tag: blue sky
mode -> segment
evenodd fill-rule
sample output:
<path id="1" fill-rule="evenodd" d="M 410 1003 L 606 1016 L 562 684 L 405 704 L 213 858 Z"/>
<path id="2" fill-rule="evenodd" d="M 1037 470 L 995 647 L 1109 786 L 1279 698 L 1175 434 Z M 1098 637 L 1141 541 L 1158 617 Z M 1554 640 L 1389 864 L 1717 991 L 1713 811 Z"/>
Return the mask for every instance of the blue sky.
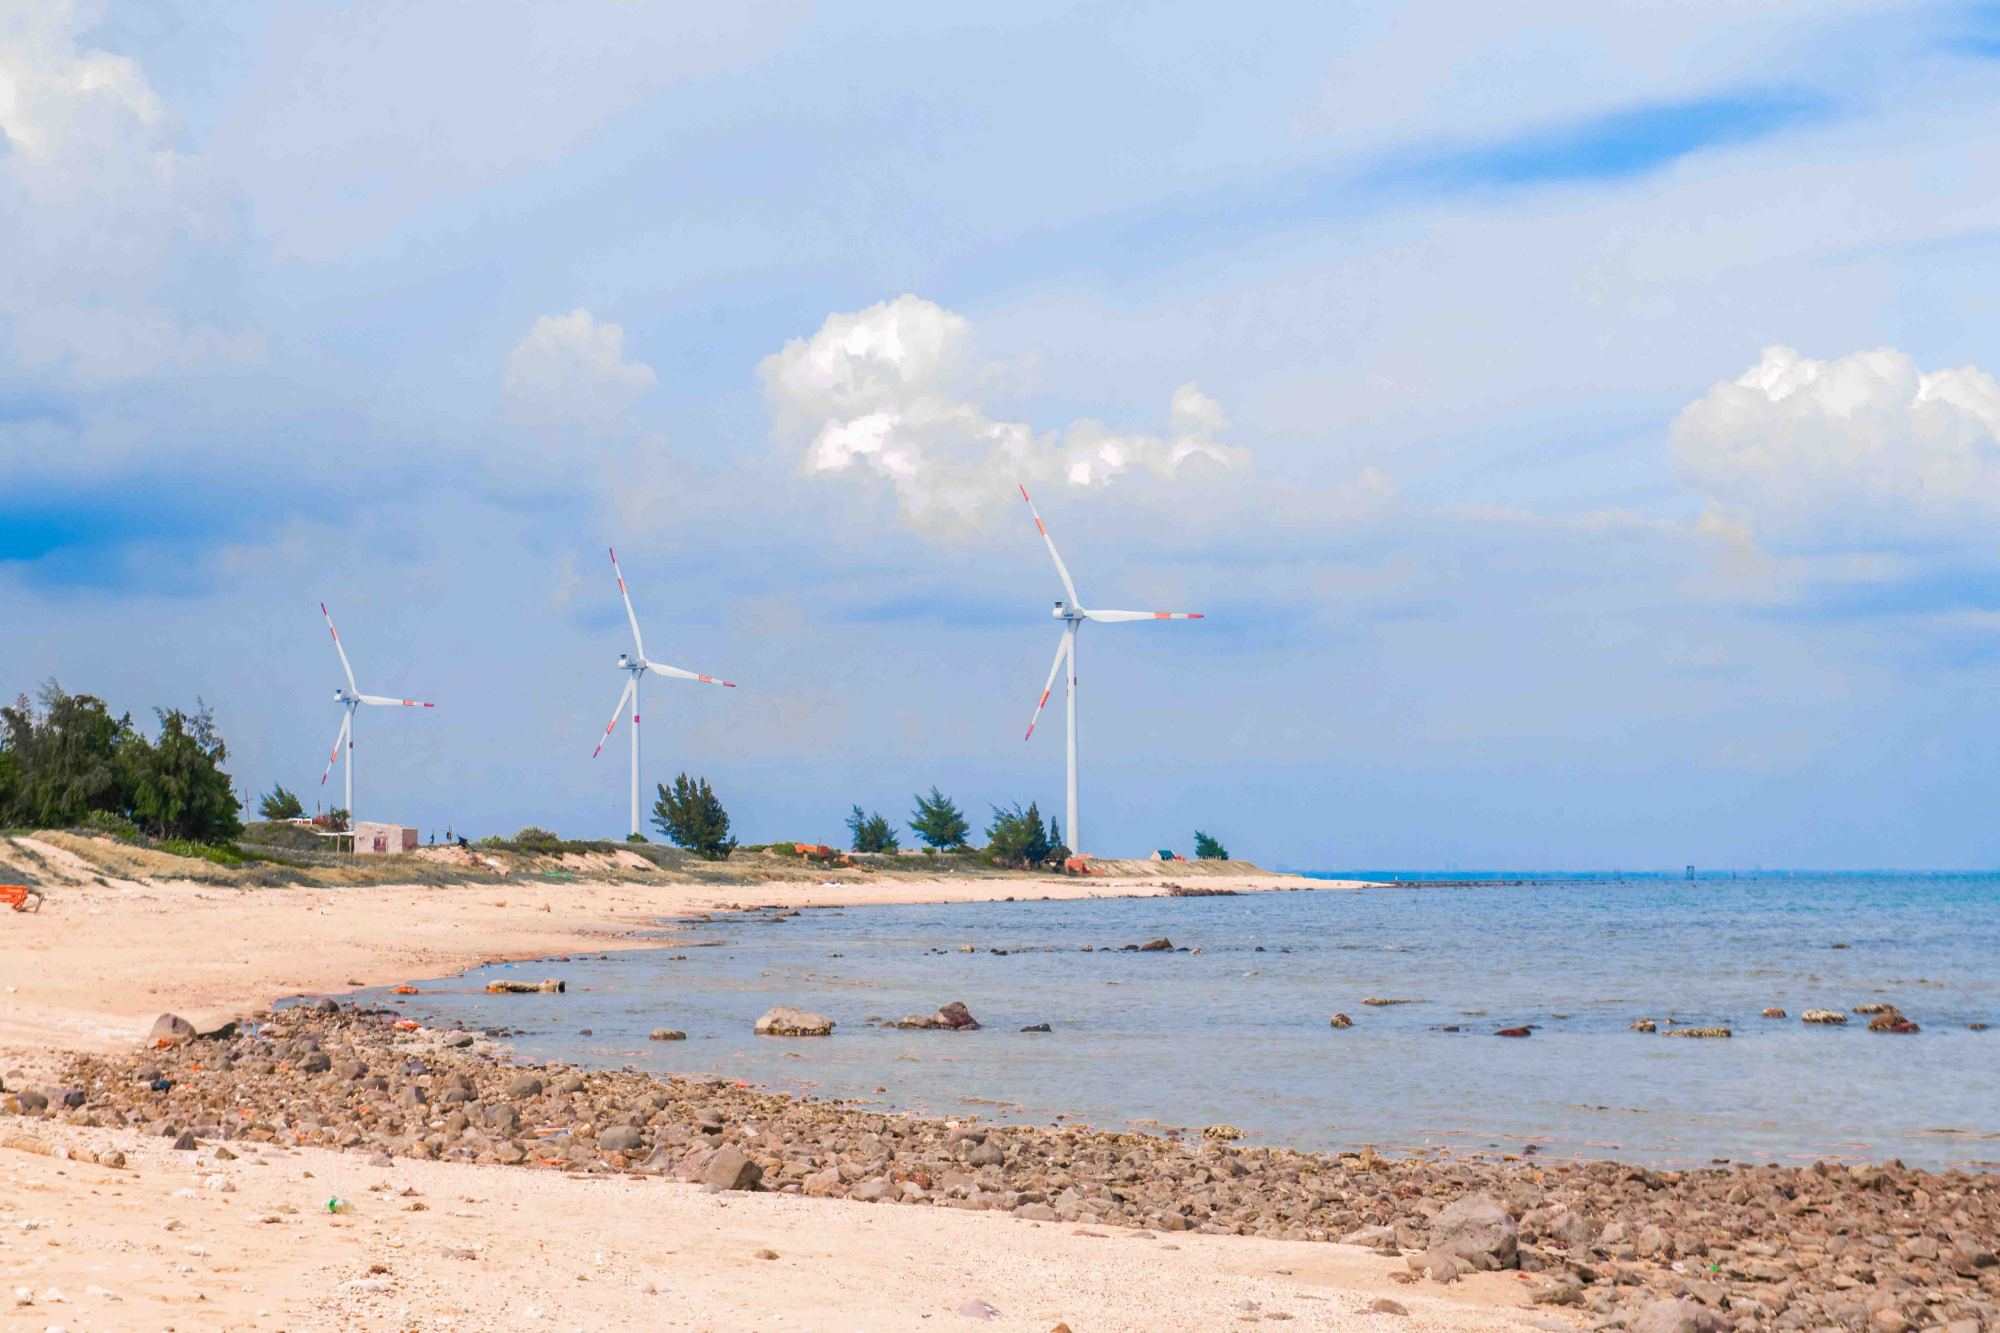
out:
<path id="1" fill-rule="evenodd" d="M 1284 866 L 1990 866 L 2000 852 L 1987 807 L 2000 623 L 2000 388 L 1993 384 L 2000 108 L 1992 7 L 1942 4 L 1318 5 L 1224 13 L 1204 5 L 732 7 L 369 4 L 235 12 L 208 5 L 0 3 L 0 689 L 56 678 L 138 713 L 203 696 L 217 707 L 246 790 L 281 781 L 312 798 L 339 719 L 319 601 L 331 604 L 365 689 L 437 700 L 432 713 L 363 716 L 356 785 L 362 813 L 486 833 L 537 821 L 579 836 L 623 831 L 624 732 L 593 762 L 627 642 L 605 548 L 617 545 L 656 657 L 740 682 L 735 692 L 649 681 L 646 778 L 708 774 L 748 839 L 834 839 L 854 802 L 897 814 L 934 781 L 969 806 L 1062 798 L 1061 726 L 1020 739 L 1054 647 L 1056 582 L 1013 484 L 1030 483 L 1088 602 L 1206 611 L 1203 622 L 1091 627 L 1082 643 L 1085 841 L 1106 855 L 1189 842 L 1197 824 L 1249 857 Z"/>

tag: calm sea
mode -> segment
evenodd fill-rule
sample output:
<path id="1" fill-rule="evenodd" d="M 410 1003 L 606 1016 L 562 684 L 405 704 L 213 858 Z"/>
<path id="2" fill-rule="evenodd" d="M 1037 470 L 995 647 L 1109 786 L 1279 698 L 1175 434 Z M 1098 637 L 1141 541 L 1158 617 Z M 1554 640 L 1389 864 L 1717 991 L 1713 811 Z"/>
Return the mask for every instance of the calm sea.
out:
<path id="1" fill-rule="evenodd" d="M 1613 1157 L 1659 1164 L 1895 1158 L 1929 1166 L 2000 1163 L 2000 1033 L 1967 1026 L 2000 1020 L 2000 875 L 1761 875 L 1734 877 L 1539 877 L 1533 882 L 1206 897 L 821 910 L 773 923 L 753 915 L 675 930 L 685 945 L 491 969 L 429 983 L 456 992 L 397 1000 L 413 1017 L 525 1028 L 514 1044 L 523 1057 L 726 1077 L 919 1112 L 1053 1123 L 1061 1115 L 1103 1127 L 1237 1125 L 1250 1140 L 1312 1148 L 1425 1148 Z M 1912 1037 L 1800 1024 L 1801 1011 L 1892 1001 L 1924 1029 Z M 749 1031 L 760 1012 L 781 1001 L 821 1011 L 840 1024 L 827 1040 L 758 1040 Z M 929 1011 L 962 999 L 986 1027 L 969 1033 L 885 1031 L 865 1020 Z M 1681 1040 L 1627 1030 L 1641 1016 L 1731 1027 L 1732 1040 Z M 566 977 L 567 995 L 495 997 L 474 993 L 491 977 Z M 1128 953 L 1118 947 L 1160 936 L 1198 952 Z M 686 1031 L 687 1042 L 648 1042 L 661 1025 Z M 1334 1010 L 1353 1016 L 1352 1030 L 1329 1028 Z M 1525 1041 L 1493 1033 L 1535 1024 Z M 1758 1016 L 1767 1005 L 1790 1011 L 1783 1021 Z M 1367 996 L 1414 1002 L 1370 1008 Z"/>

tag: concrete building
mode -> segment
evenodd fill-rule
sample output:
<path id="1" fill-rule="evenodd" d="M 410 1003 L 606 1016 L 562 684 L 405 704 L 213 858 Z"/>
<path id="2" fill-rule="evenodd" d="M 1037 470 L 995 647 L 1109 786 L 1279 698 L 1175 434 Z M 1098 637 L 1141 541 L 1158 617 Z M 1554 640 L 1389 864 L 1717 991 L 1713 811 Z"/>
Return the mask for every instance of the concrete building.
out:
<path id="1" fill-rule="evenodd" d="M 414 851 L 419 845 L 418 829 L 391 824 L 363 821 L 353 827 L 353 850 L 356 855 L 398 854 Z"/>

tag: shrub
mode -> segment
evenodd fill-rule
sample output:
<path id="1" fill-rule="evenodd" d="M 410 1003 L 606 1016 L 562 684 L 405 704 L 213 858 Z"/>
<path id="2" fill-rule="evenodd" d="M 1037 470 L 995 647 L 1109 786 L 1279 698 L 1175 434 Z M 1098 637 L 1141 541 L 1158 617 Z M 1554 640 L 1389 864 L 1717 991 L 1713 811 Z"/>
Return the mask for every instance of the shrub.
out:
<path id="1" fill-rule="evenodd" d="M 529 825 L 518 830 L 511 841 L 522 851 L 540 854 L 554 854 L 565 850 L 565 842 L 556 834 L 539 826 Z"/>
<path id="2" fill-rule="evenodd" d="M 111 812 L 94 810 L 86 814 L 79 826 L 87 831 L 104 834 L 128 842 L 137 842 L 142 836 L 140 830 L 130 820 Z"/>
<path id="3" fill-rule="evenodd" d="M 625 840 L 629 843 L 640 844 L 647 843 L 649 840 L 641 833 L 637 832 L 633 832 L 628 834 Z"/>

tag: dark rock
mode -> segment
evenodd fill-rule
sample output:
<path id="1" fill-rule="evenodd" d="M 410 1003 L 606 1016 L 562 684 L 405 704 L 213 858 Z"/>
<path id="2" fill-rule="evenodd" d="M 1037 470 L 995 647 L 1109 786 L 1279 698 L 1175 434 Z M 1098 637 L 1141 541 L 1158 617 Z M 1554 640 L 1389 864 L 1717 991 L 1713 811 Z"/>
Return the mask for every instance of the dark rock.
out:
<path id="1" fill-rule="evenodd" d="M 1051 1025 L 1047 1022 L 1043 1022 L 1022 1027 L 1020 1031 L 1024 1033 L 1048 1033 L 1052 1031 Z"/>
<path id="2" fill-rule="evenodd" d="M 1484 1270 L 1513 1268 L 1518 1264 L 1518 1225 L 1502 1206 L 1487 1194 L 1473 1194 L 1462 1197 L 1442 1209 L 1432 1221 L 1429 1234 L 1429 1249 L 1463 1259 L 1471 1266 Z"/>
<path id="3" fill-rule="evenodd" d="M 156 1047 L 166 1047 L 182 1045 L 195 1039 L 197 1034 L 192 1024 L 174 1014 L 164 1013 L 157 1017 L 149 1033 L 148 1043 Z"/>
<path id="4" fill-rule="evenodd" d="M 1138 951 L 1171 951 L 1174 947 L 1169 939 L 1162 937 L 1158 937 L 1138 946 Z"/>
<path id="5" fill-rule="evenodd" d="M 711 1191 L 754 1190 L 763 1177 L 762 1168 L 739 1150 L 725 1146 L 716 1152 L 703 1172 L 701 1181 Z"/>
<path id="6" fill-rule="evenodd" d="M 1531 1036 L 1533 1029 L 1533 1025 L 1513 1027 L 1498 1030 L 1495 1035 L 1512 1038 L 1525 1038 Z"/>
<path id="7" fill-rule="evenodd" d="M 633 1153 L 642 1147 L 644 1139 L 641 1131 L 636 1127 L 628 1125 L 615 1125 L 598 1134 L 597 1144 L 600 1151 L 608 1152 Z"/>
<path id="8" fill-rule="evenodd" d="M 190 1131 L 182 1131 L 171 1146 L 174 1150 L 185 1151 L 194 1151 L 197 1147 L 196 1136 Z"/>
<path id="9" fill-rule="evenodd" d="M 941 1007 L 934 1016 L 934 1021 L 938 1027 L 951 1030 L 976 1030 L 981 1026 L 961 1001 L 952 1001 Z"/>
<path id="10" fill-rule="evenodd" d="M 323 1053 L 315 1051 L 305 1056 L 299 1063 L 298 1068 L 305 1073 L 316 1073 L 327 1072 L 331 1067 L 331 1062 L 329 1057 Z"/>
<path id="11" fill-rule="evenodd" d="M 1348 1029 L 1354 1026 L 1354 1022 L 1351 1017 L 1343 1012 L 1336 1012 L 1331 1016 L 1330 1027 L 1334 1029 Z"/>
<path id="12" fill-rule="evenodd" d="M 539 1096 L 543 1091 L 544 1086 L 541 1079 L 531 1074 L 523 1074 L 513 1079 L 507 1086 L 507 1096 L 514 1099 L 524 1099 Z"/>

